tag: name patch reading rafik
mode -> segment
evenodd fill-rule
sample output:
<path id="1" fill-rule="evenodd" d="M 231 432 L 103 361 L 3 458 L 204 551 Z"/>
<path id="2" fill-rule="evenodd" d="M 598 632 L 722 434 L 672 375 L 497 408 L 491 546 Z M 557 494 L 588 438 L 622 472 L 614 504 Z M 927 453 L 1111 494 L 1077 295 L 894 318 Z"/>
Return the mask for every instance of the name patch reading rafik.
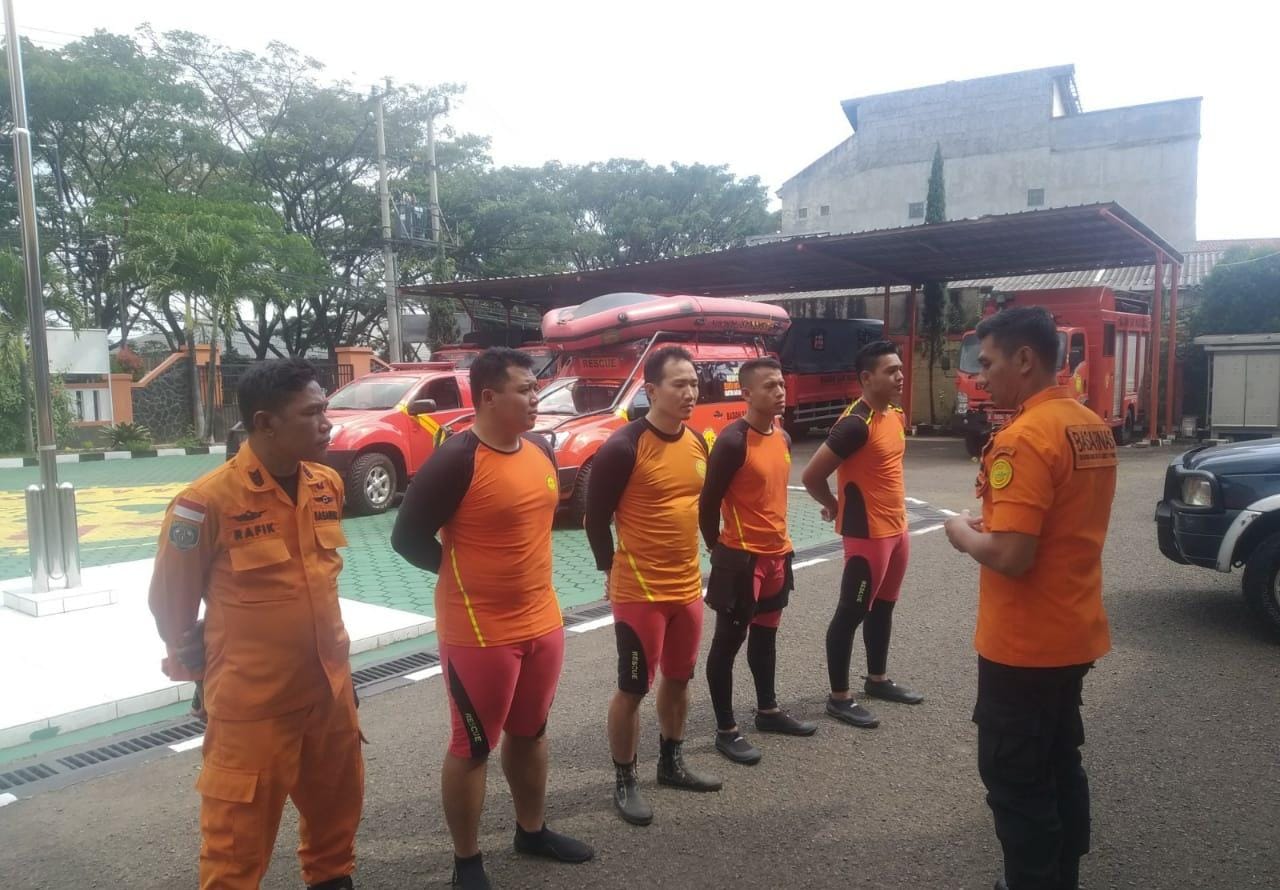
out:
<path id="1" fill-rule="evenodd" d="M 1082 470 L 1112 467 L 1117 465 L 1116 447 L 1111 428 L 1105 424 L 1089 425 L 1069 426 L 1066 430 L 1068 441 L 1072 449 L 1075 469 Z"/>

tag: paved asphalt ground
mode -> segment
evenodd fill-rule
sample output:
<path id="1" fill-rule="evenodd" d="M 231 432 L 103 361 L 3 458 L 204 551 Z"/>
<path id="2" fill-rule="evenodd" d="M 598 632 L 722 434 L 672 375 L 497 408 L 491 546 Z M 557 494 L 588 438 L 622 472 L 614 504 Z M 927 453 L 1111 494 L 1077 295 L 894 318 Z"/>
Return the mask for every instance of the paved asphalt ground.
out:
<path id="1" fill-rule="evenodd" d="M 695 683 L 688 744 L 692 760 L 727 780 L 720 794 L 690 795 L 652 785 L 658 735 L 651 705 L 645 709 L 641 770 L 658 817 L 650 828 L 627 827 L 614 816 L 609 800 L 611 770 L 602 725 L 614 675 L 611 631 L 570 634 L 564 675 L 549 730 L 554 753 L 548 815 L 553 826 L 594 843 L 597 861 L 577 868 L 520 860 L 511 851 L 511 801 L 495 765 L 481 839 L 496 887 L 687 888 L 785 887 L 988 888 L 999 870 L 999 855 L 975 766 L 973 627 L 977 571 L 935 532 L 916 537 L 891 651 L 890 674 L 929 696 L 920 707 L 873 705 L 883 719 L 880 729 L 860 732 L 820 717 L 826 676 L 821 644 L 838 579 L 838 560 L 803 569 L 782 629 L 779 686 L 783 706 L 822 722 L 814 739 L 760 739 L 766 757 L 758 767 L 734 767 L 712 749 L 713 723 L 701 671 Z M 1170 452 L 1125 450 L 1105 562 L 1114 650 L 1087 679 L 1085 761 L 1094 787 L 1094 853 L 1086 860 L 1082 885 L 1088 888 L 1280 887 L 1280 646 L 1249 618 L 1239 594 L 1239 577 L 1173 565 L 1157 554 L 1151 513 Z M 0 884 L 7 888 L 174 888 L 194 886 L 198 838 L 194 782 L 200 755 L 190 752 L 0 808 Z M 364 888 L 443 887 L 452 861 L 438 801 L 438 769 L 447 731 L 445 688 L 437 678 L 366 699 L 361 707 L 369 772 L 357 879 Z M 912 440 L 907 475 L 910 495 L 956 511 L 971 506 L 974 469 L 954 440 Z M 288 814 L 266 888 L 300 887 L 294 857 L 296 820 Z M 749 675 L 739 662 L 739 716 L 750 718 Z"/>

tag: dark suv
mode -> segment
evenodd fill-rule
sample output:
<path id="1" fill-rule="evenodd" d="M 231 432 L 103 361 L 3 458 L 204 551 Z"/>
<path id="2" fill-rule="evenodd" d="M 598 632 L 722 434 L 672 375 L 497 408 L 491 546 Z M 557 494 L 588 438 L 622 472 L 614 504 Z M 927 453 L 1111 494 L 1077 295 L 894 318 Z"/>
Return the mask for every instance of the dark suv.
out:
<path id="1" fill-rule="evenodd" d="M 1167 470 L 1162 500 L 1157 505 L 1155 518 L 1160 551 L 1172 561 L 1230 572 L 1233 567 L 1244 566 L 1242 587 L 1247 604 L 1280 634 L 1280 439 L 1268 439 L 1221 446 L 1204 446 L 1188 451 L 1173 461 Z"/>

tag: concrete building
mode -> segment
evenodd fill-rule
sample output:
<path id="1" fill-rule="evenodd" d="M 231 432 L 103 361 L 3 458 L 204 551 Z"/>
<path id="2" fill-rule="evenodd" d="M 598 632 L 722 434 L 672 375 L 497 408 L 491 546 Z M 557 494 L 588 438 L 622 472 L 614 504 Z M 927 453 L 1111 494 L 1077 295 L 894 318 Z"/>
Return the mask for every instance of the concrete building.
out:
<path id="1" fill-rule="evenodd" d="M 1076 90 L 1073 66 L 1068 65 L 936 85 L 843 101 L 842 106 L 854 133 L 781 186 L 782 235 L 862 231 L 923 223 L 927 184 L 935 146 L 940 146 L 945 162 L 947 217 L 953 219 L 1115 200 L 1182 251 L 1195 244 L 1200 98 L 1188 98 L 1085 113 Z"/>

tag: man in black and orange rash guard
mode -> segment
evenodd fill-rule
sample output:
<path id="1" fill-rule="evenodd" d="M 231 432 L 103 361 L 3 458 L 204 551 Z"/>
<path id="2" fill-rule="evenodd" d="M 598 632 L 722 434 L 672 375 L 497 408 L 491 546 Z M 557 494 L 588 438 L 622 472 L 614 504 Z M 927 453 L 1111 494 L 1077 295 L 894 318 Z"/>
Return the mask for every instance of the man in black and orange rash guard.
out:
<path id="1" fill-rule="evenodd" d="M 914 705 L 923 701 L 922 695 L 891 681 L 886 673 L 893 610 L 899 597 L 909 555 L 903 467 L 905 452 L 905 418 L 893 400 L 900 398 L 903 385 L 902 362 L 892 341 L 879 341 L 863 347 L 856 359 L 863 395 L 849 407 L 806 466 L 802 479 L 808 492 L 822 507 L 823 519 L 835 519 L 837 532 L 843 537 L 845 564 L 837 608 L 827 631 L 826 646 L 831 693 L 825 710 L 837 720 L 862 728 L 875 728 L 879 720 L 854 700 L 849 689 L 849 673 L 854 633 L 865 620 L 863 631 L 868 670 L 864 688 L 868 696 Z M 837 475 L 838 497 L 831 494 L 827 479 L 834 471 Z"/>
<path id="2" fill-rule="evenodd" d="M 769 357 L 744 362 L 738 375 L 747 415 L 726 427 L 713 446 L 698 510 L 702 535 L 713 556 L 706 603 L 717 612 L 717 622 L 707 661 L 707 677 L 717 722 L 716 747 L 726 758 L 741 764 L 757 764 L 763 755 L 740 732 L 732 709 L 733 663 L 744 641 L 748 644 L 747 658 L 757 690 L 756 728 L 760 731 L 805 737 L 817 731 L 816 723 L 797 720 L 778 708 L 775 687 L 777 630 L 792 586 L 791 565 L 792 547 L 787 528 L 787 486 L 791 464 L 790 439 L 775 419 L 785 409 L 785 383 L 779 362 Z"/>
<path id="3" fill-rule="evenodd" d="M 473 428 L 445 441 L 422 466 L 406 493 L 392 533 L 392 546 L 410 563 L 439 575 L 435 593 L 441 661 L 450 700 L 453 734 L 442 771 L 443 808 L 455 848 L 454 885 L 479 890 L 489 888 L 477 839 L 484 800 L 487 757 L 502 733 L 502 764 L 513 798 L 517 822 L 514 845 L 517 852 L 576 864 L 593 858 L 587 845 L 547 829 L 544 819 L 548 753 L 545 729 L 563 662 L 564 626 L 552 582 L 552 525 L 558 501 L 554 455 L 542 438 L 528 434 L 536 417 L 537 389 L 530 356 L 511 349 L 488 349 L 477 358 L 469 372 L 476 418 Z"/>
<path id="4" fill-rule="evenodd" d="M 644 363 L 645 389 L 651 405 L 647 415 L 615 432 L 596 454 L 588 485 L 585 527 L 598 568 L 606 572 L 606 595 L 612 602 L 618 653 L 618 687 L 608 711 L 608 736 L 616 773 L 614 803 L 624 820 L 636 825 L 649 825 L 654 813 L 640 795 L 636 770 L 640 704 L 650 688 L 658 665 L 663 670 L 656 701 L 661 732 L 658 784 L 696 791 L 718 791 L 721 781 L 694 771 L 684 761 L 682 749 L 688 705 L 688 688 L 697 660 L 702 625 L 701 574 L 698 540 L 698 501 L 706 471 L 707 452 L 703 440 L 684 425 L 697 400 L 698 378 L 690 354 L 677 346 L 654 350 Z M 617 534 L 616 552 L 609 521 L 613 519 Z"/>

